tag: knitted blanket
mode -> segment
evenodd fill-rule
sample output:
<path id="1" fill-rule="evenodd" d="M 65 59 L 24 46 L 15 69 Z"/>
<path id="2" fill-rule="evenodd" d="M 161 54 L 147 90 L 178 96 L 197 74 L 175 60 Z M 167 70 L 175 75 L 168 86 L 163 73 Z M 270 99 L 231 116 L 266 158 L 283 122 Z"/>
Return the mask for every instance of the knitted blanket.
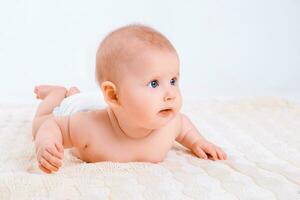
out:
<path id="1" fill-rule="evenodd" d="M 168 199 L 172 200 L 179 199 L 232 199 L 293 200 L 300 199 L 300 105 L 280 97 L 271 97 L 267 98 L 256 98 L 221 100 L 214 99 L 185 102 L 183 112 L 190 117 L 204 137 L 223 148 L 228 156 L 228 160 L 222 161 L 200 160 L 176 142 L 164 161 L 158 164 L 138 162 L 124 163 L 105 162 L 93 163 L 86 163 L 72 156 L 69 151 L 65 149 L 65 157 L 63 165 L 59 172 L 48 175 L 38 169 L 31 133 L 31 122 L 37 105 L 0 105 L 0 199 L 132 199 L 147 199 L 151 200 Z"/>

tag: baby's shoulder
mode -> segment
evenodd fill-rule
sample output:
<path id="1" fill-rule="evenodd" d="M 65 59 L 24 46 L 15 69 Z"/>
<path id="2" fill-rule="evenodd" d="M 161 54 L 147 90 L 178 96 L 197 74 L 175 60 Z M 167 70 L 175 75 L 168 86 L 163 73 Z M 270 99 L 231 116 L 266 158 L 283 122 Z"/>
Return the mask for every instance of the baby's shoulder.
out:
<path id="1" fill-rule="evenodd" d="M 70 120 L 75 123 L 79 125 L 80 126 L 87 126 L 104 124 L 105 122 L 107 117 L 105 116 L 107 115 L 105 110 L 103 109 L 95 110 L 84 112 L 79 112 L 74 114 L 70 116 Z"/>
<path id="2" fill-rule="evenodd" d="M 80 140 L 86 144 L 90 143 L 92 138 L 96 135 L 98 135 L 95 133 L 103 132 L 100 130 L 105 130 L 107 125 L 105 117 L 105 111 L 101 110 L 94 110 L 96 111 L 80 112 L 76 113 L 70 116 L 69 123 L 70 134 L 73 135 L 74 139 L 75 139 L 79 141 Z"/>

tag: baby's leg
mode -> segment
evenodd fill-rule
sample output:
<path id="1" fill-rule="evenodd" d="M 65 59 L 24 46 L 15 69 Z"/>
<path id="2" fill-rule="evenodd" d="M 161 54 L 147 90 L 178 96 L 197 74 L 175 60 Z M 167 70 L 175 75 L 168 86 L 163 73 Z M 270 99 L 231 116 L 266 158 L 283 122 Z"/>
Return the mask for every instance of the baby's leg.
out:
<path id="1" fill-rule="evenodd" d="M 53 117 L 52 113 L 55 107 L 59 106 L 62 101 L 65 97 L 70 96 L 79 92 L 78 88 L 72 87 L 68 92 L 65 87 L 59 86 L 42 85 L 40 86 L 35 87 L 34 92 L 36 93 L 37 97 L 38 98 L 43 100 L 38 107 L 35 116 L 33 120 L 32 128 L 32 132 L 34 139 L 37 130 L 44 121 L 51 117 Z"/>
<path id="2" fill-rule="evenodd" d="M 67 89 L 65 87 L 59 86 L 42 85 L 40 86 L 36 86 L 34 91 L 39 99 L 43 100 L 42 101 L 39 105 L 36 111 L 35 117 L 40 117 L 48 115 L 52 113 L 54 108 L 60 105 L 61 101 L 65 98 L 67 93 Z"/>

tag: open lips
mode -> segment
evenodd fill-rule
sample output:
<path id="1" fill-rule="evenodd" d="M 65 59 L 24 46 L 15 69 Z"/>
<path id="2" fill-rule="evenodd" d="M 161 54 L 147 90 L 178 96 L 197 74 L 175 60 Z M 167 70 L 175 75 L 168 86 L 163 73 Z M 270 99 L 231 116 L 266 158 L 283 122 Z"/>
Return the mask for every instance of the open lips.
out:
<path id="1" fill-rule="evenodd" d="M 170 116 L 168 115 L 172 114 L 173 110 L 169 108 L 168 109 L 164 109 L 160 111 L 159 110 L 159 115 L 164 116 L 162 117 Z"/>

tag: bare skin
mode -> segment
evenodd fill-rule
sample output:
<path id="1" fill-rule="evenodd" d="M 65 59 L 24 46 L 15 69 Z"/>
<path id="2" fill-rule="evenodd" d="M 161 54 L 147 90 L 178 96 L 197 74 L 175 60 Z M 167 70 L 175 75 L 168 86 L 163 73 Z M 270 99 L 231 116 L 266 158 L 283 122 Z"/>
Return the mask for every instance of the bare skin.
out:
<path id="1" fill-rule="evenodd" d="M 41 124 L 50 119 L 54 119 L 59 127 L 63 135 L 68 135 L 68 131 L 73 132 L 69 135 L 77 135 L 71 139 L 73 139 L 73 144 L 70 144 L 70 138 L 68 142 L 63 142 L 63 146 L 56 143 L 56 145 L 44 151 L 45 156 L 41 155 L 37 157 L 40 158 L 40 167 L 44 172 L 49 173 L 57 171 L 62 164 L 61 160 L 63 157 L 63 147 L 67 148 L 74 147 L 73 150 L 74 155 L 87 162 L 96 162 L 109 160 L 119 162 L 139 161 L 152 162 L 158 162 L 162 160 L 167 152 L 171 147 L 181 127 L 175 121 L 181 120 L 178 115 L 174 120 L 160 130 L 152 133 L 149 137 L 137 140 L 131 139 L 123 135 L 119 135 L 114 132 L 121 130 L 114 130 L 113 123 L 116 123 L 114 115 L 109 109 L 92 111 L 84 113 L 77 113 L 71 117 L 69 130 L 67 130 L 68 117 L 54 117 L 52 113 L 53 109 L 58 105 L 53 105 L 53 99 L 56 98 L 54 102 L 58 102 L 63 99 L 61 94 L 64 92 L 70 96 L 78 92 L 79 90 L 73 92 L 62 87 L 52 86 L 39 86 L 34 90 L 38 98 L 43 99 L 43 107 L 39 108 L 37 113 L 45 113 L 41 116 L 36 116 L 34 124 L 35 130 L 38 130 Z M 42 112 L 42 108 L 51 112 L 49 113 Z M 34 137 L 37 133 L 33 132 Z M 39 154 L 38 149 L 37 145 L 37 154 Z"/>
<path id="2" fill-rule="evenodd" d="M 47 173 L 56 172 L 62 166 L 63 148 L 71 148 L 74 155 L 86 162 L 112 161 L 119 162 L 139 161 L 156 163 L 162 161 L 174 143 L 176 141 L 192 151 L 197 156 L 202 159 L 223 160 L 227 157 L 224 151 L 204 138 L 186 115 L 180 113 L 182 99 L 178 82 L 179 78 L 179 60 L 175 52 L 150 48 L 142 51 L 125 65 L 111 75 L 99 84 L 108 106 L 104 109 L 76 113 L 70 116 L 56 117 L 52 115 L 53 109 L 58 106 L 67 97 L 80 91 L 75 88 L 69 90 L 60 86 L 37 86 L 34 91 L 42 101 L 37 110 L 33 123 L 32 132 L 35 142 L 37 157 L 40 169 Z"/>
<path id="3" fill-rule="evenodd" d="M 77 113 L 71 116 L 59 117 L 54 117 L 52 113 L 53 109 L 66 97 L 70 96 L 79 92 L 78 88 L 72 88 L 68 91 L 65 87 L 44 85 L 45 86 L 37 86 L 34 91 L 38 98 L 43 100 L 37 110 L 33 123 L 33 136 L 35 139 L 37 158 L 39 162 L 39 168 L 46 173 L 57 172 L 62 165 L 63 153 L 63 148 L 71 148 L 74 155 L 86 162 L 112 161 L 121 162 L 139 161 L 156 163 L 162 161 L 175 140 L 186 146 L 191 148 L 196 155 L 205 159 L 220 160 L 226 159 L 226 154 L 220 150 L 214 152 L 213 147 L 218 148 L 215 146 L 209 146 L 209 142 L 204 140 L 199 143 L 203 151 L 197 150 L 197 143 L 189 144 L 188 138 L 182 135 L 182 123 L 187 123 L 181 114 L 177 114 L 170 122 L 158 130 L 156 130 L 146 137 L 139 139 L 130 138 L 123 134 L 121 129 L 118 127 L 116 119 L 112 110 L 108 108 L 107 109 L 91 111 L 83 113 Z M 212 153 L 206 157 L 204 151 Z M 47 134 L 38 134 L 43 132 Z M 53 137 L 49 136 L 53 133 Z"/>
<path id="4" fill-rule="evenodd" d="M 36 112 L 32 125 L 32 132 L 34 136 L 41 125 L 47 120 L 54 117 L 52 113 L 54 108 L 59 105 L 64 98 L 80 92 L 77 87 L 71 87 L 68 91 L 66 88 L 59 86 L 42 85 L 34 87 L 34 93 L 36 94 L 36 98 L 42 100 Z M 38 150 L 36 147 L 36 152 L 38 157 L 39 163 L 39 168 L 47 173 L 51 173 L 51 170 L 56 171 L 60 167 L 62 163 L 60 160 L 63 159 L 63 148 L 60 144 L 54 147 L 56 148 L 50 148 L 43 153 L 46 155 L 42 156 L 37 150 Z M 52 165 L 48 165 L 47 158 L 52 160 Z M 41 164 L 44 163 L 45 167 Z M 54 165 L 56 167 L 51 167 Z"/>

